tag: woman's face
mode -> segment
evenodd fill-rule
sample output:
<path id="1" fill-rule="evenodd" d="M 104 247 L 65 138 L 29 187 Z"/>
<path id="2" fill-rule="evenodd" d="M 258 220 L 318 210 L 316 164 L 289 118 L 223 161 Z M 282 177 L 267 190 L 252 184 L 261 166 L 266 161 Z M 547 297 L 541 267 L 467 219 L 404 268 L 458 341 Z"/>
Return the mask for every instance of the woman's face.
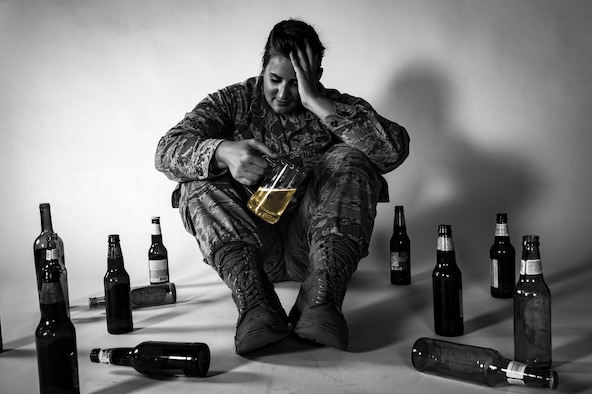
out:
<path id="1" fill-rule="evenodd" d="M 269 61 L 263 72 L 263 83 L 265 99 L 274 112 L 280 115 L 286 115 L 291 113 L 300 108 L 301 104 L 298 88 L 298 83 L 296 75 L 290 59 L 283 56 L 273 56 Z"/>

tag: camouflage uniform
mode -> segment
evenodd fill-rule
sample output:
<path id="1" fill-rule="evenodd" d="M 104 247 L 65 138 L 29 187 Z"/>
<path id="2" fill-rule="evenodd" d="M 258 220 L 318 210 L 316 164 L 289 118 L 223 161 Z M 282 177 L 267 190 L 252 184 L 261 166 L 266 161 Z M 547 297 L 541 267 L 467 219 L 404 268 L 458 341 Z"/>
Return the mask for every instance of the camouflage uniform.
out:
<path id="1" fill-rule="evenodd" d="M 202 101 L 159 141 L 155 158 L 156 168 L 179 185 L 173 194 L 173 205 L 178 206 L 186 229 L 196 238 L 206 262 L 214 267 L 213 256 L 222 245 L 234 242 L 244 242 L 262 253 L 264 270 L 271 281 L 304 280 L 310 254 L 323 237 L 337 235 L 355 243 L 356 262 L 367 254 L 378 201 L 388 201 L 387 183 L 381 175 L 398 167 L 408 155 L 409 138 L 405 128 L 380 116 L 364 100 L 319 86 L 320 94 L 335 102 L 335 114 L 323 122 L 311 112 L 305 110 L 288 116 L 285 125 L 264 100 L 262 76 L 258 76 L 228 87 L 210 95 Z M 253 138 L 260 140 L 280 155 L 302 167 L 307 176 L 288 209 L 277 224 L 269 225 L 255 216 L 245 207 L 249 194 L 228 172 L 214 173 L 209 165 L 215 150 L 223 140 L 241 140 Z"/>

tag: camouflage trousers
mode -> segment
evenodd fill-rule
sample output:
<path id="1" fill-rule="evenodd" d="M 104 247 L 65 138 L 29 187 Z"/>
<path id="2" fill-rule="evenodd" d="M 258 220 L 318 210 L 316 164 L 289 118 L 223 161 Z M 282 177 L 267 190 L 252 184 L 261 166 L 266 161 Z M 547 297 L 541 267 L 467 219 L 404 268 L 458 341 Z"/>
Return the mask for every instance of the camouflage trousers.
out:
<path id="1" fill-rule="evenodd" d="M 249 195 L 242 186 L 229 175 L 207 180 L 190 182 L 181 188 L 180 211 L 185 227 L 196 239 L 206 263 L 215 268 L 213 257 L 217 250 L 227 244 L 241 242 L 260 252 L 263 268 L 270 281 L 275 282 L 287 280 L 301 281 L 305 278 L 310 255 L 324 237 L 342 237 L 356 249 L 357 256 L 353 256 L 356 263 L 368 254 L 368 248 L 373 228 L 380 185 L 380 177 L 375 167 L 360 151 L 345 144 L 337 144 L 327 151 L 299 190 L 300 199 L 290 205 L 277 224 L 268 224 L 249 211 L 246 205 Z"/>

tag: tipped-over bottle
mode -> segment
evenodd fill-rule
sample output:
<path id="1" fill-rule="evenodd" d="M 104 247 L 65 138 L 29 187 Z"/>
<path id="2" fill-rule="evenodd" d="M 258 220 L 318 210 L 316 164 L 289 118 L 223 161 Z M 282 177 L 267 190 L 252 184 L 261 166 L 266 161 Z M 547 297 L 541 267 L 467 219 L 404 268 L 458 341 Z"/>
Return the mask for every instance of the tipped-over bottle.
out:
<path id="1" fill-rule="evenodd" d="M 414 344 L 412 350 L 412 364 L 419 371 L 444 377 L 466 381 L 493 387 L 509 385 L 516 385 L 540 388 L 556 389 L 558 385 L 558 376 L 555 371 L 532 367 L 522 363 L 508 359 L 494 349 L 480 347 L 427 338 L 420 338 Z"/>
<path id="2" fill-rule="evenodd" d="M 165 342 L 159 341 L 145 341 L 133 348 L 126 347 L 102 349 L 98 348 L 91 350 L 90 360 L 95 363 L 103 363 L 122 366 L 130 366 L 140 373 L 153 376 L 169 376 L 182 375 L 190 377 L 202 377 L 207 374 L 210 362 L 210 350 L 206 343 Z"/>

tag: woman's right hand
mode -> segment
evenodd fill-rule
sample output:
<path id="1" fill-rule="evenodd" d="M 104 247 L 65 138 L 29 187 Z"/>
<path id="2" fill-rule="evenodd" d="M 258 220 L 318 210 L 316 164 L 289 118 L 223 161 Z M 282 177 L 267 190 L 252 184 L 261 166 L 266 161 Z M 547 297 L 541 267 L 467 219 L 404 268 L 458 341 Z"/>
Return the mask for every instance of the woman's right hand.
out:
<path id="1" fill-rule="evenodd" d="M 260 141 L 255 139 L 249 139 L 238 141 L 224 141 L 219 144 L 214 154 L 215 165 L 219 169 L 228 169 L 233 177 L 240 183 L 249 186 L 257 184 L 265 172 L 269 162 L 262 157 L 264 154 L 274 158 L 278 156 L 270 148 Z"/>

